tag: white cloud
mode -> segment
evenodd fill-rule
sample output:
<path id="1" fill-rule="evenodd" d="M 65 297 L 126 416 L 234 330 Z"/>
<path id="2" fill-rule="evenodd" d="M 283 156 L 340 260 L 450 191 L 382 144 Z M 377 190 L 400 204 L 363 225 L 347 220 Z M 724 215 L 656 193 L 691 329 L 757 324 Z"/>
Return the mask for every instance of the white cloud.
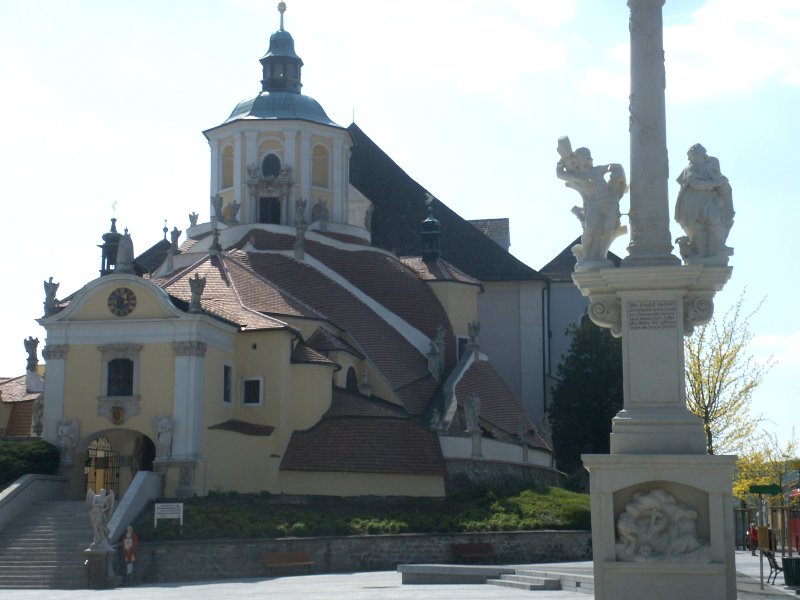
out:
<path id="1" fill-rule="evenodd" d="M 750 345 L 756 358 L 765 358 L 771 356 L 775 359 L 776 363 L 782 367 L 800 366 L 800 330 L 785 334 L 774 334 L 758 335 L 751 340 Z"/>

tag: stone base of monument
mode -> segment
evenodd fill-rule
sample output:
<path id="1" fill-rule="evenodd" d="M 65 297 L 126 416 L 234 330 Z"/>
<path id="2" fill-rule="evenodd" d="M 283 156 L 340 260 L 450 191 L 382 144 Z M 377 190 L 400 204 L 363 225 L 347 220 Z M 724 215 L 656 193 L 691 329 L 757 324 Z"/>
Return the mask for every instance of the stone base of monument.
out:
<path id="1" fill-rule="evenodd" d="M 103 589 L 116 586 L 118 582 L 118 578 L 114 572 L 113 563 L 116 552 L 114 548 L 107 543 L 103 544 L 99 544 L 95 547 L 91 546 L 84 551 L 86 561 L 88 584 L 88 589 Z"/>
<path id="2" fill-rule="evenodd" d="M 678 598 L 707 598 L 736 600 L 736 584 L 734 554 L 735 542 L 732 507 L 731 483 L 736 456 L 682 455 L 613 455 L 582 455 L 584 465 L 590 472 L 595 589 L 596 599 L 641 598 L 671 600 Z"/>

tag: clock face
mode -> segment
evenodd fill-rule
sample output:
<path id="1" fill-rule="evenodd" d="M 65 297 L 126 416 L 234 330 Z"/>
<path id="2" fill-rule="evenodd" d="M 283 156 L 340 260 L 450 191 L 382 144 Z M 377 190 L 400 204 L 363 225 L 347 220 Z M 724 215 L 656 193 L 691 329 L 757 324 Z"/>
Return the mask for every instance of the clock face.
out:
<path id="1" fill-rule="evenodd" d="M 112 314 L 119 316 L 126 316 L 133 312 L 136 305 L 137 300 L 133 291 L 125 287 L 114 289 L 109 295 L 108 300 L 108 307 Z"/>

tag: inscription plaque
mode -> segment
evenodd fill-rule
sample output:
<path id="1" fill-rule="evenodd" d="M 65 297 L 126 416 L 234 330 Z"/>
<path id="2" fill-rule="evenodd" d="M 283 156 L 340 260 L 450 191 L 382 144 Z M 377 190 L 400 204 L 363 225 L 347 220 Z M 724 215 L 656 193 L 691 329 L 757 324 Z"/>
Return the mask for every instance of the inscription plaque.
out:
<path id="1" fill-rule="evenodd" d="M 634 301 L 628 303 L 627 308 L 628 325 L 630 330 L 670 329 L 676 327 L 676 319 L 677 307 L 675 299 L 667 301 Z"/>

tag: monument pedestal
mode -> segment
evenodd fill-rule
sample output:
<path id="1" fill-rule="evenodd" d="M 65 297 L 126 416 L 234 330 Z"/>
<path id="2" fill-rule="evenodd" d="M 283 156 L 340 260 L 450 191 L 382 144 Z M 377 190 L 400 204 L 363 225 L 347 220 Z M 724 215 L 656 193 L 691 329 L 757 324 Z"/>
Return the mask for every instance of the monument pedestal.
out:
<path id="1" fill-rule="evenodd" d="M 115 577 L 112 562 L 116 551 L 107 543 L 88 548 L 83 552 L 86 557 L 87 575 L 88 580 L 87 583 L 89 589 L 104 589 L 112 586 L 112 581 Z"/>
<path id="2" fill-rule="evenodd" d="M 736 582 L 734 556 L 735 535 L 733 526 L 731 485 L 736 456 L 686 455 L 612 455 L 582 455 L 583 463 L 590 473 L 595 589 L 595 599 L 617 600 L 621 598 L 676 599 L 736 599 Z M 676 552 L 687 549 L 685 545 L 679 547 L 681 535 L 692 535 L 703 542 L 703 547 L 669 556 L 659 554 L 658 542 L 640 539 L 626 548 L 623 538 L 617 536 L 617 526 L 627 507 L 653 490 L 662 490 L 676 501 L 681 510 L 696 511 L 696 532 L 664 529 L 664 548 L 672 547 Z M 643 508 L 645 521 L 657 519 L 661 513 L 668 514 L 674 506 L 651 504 Z"/>
<path id="3" fill-rule="evenodd" d="M 713 314 L 713 297 L 731 275 L 729 267 L 667 266 L 663 267 L 626 267 L 574 273 L 572 277 L 582 293 L 590 298 L 589 315 L 596 324 L 610 328 L 613 334 L 622 338 L 624 409 L 613 419 L 609 455 L 583 455 L 583 461 L 590 474 L 595 590 L 597 599 L 643 598 L 667 600 L 705 598 L 736 600 L 732 487 L 736 456 L 707 456 L 703 422 L 686 408 L 683 339 L 696 326 L 707 322 Z"/>

